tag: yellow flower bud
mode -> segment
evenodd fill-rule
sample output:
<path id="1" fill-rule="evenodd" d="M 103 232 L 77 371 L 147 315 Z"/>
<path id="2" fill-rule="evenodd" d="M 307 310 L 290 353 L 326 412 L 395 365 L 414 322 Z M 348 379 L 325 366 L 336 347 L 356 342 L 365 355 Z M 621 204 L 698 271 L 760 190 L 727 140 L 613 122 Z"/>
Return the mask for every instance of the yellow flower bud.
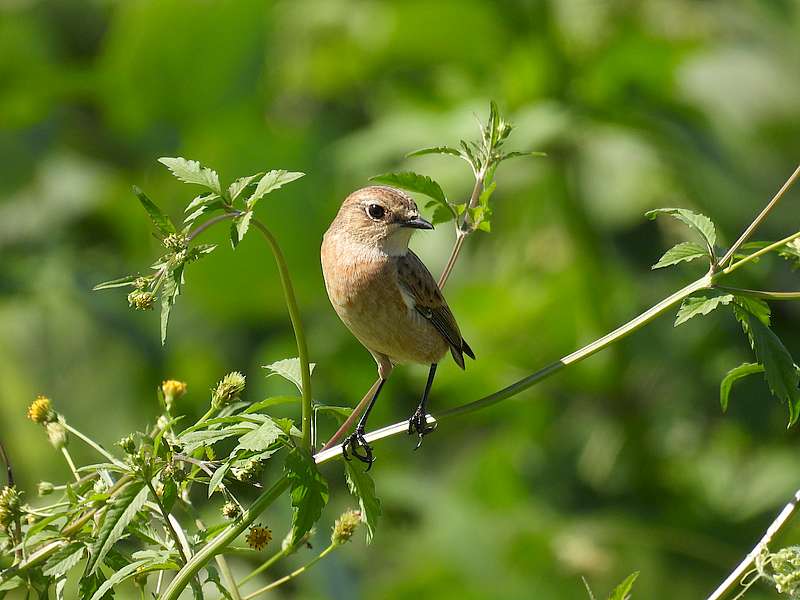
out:
<path id="1" fill-rule="evenodd" d="M 168 411 L 171 411 L 175 401 L 185 395 L 188 385 L 184 382 L 173 380 L 166 380 L 162 382 L 161 389 L 163 394 L 166 407 Z"/>
<path id="2" fill-rule="evenodd" d="M 341 545 L 350 540 L 361 521 L 361 513 L 357 510 L 349 510 L 342 514 L 335 522 L 332 533 L 331 542 L 336 545 Z"/>
<path id="3" fill-rule="evenodd" d="M 27 411 L 27 417 L 35 423 L 44 424 L 55 420 L 56 415 L 52 408 L 50 399 L 43 395 L 39 395 L 29 407 Z"/>

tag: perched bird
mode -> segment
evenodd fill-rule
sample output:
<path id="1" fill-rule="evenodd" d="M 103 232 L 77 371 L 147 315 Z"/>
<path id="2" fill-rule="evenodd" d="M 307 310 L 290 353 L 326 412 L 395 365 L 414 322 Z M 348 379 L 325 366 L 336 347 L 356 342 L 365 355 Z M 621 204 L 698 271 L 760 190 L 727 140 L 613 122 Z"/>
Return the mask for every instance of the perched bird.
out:
<path id="1" fill-rule="evenodd" d="M 331 303 L 344 324 L 372 355 L 377 363 L 379 382 L 371 399 L 353 434 L 343 444 L 343 454 L 348 458 L 348 447 L 359 460 L 371 465 L 374 453 L 364 437 L 367 418 L 386 380 L 396 364 L 417 363 L 430 365 L 428 379 L 419 405 L 409 420 L 409 434 L 418 433 L 420 440 L 432 430 L 426 419 L 428 397 L 438 363 L 449 350 L 456 363 L 464 369 L 464 354 L 474 359 L 474 354 L 461 335 L 459 328 L 435 280 L 423 263 L 407 246 L 414 231 L 434 229 L 432 225 L 420 216 L 416 202 L 404 192 L 388 186 L 371 186 L 355 191 L 347 197 L 324 237 L 321 250 L 321 258 L 324 280 Z"/>

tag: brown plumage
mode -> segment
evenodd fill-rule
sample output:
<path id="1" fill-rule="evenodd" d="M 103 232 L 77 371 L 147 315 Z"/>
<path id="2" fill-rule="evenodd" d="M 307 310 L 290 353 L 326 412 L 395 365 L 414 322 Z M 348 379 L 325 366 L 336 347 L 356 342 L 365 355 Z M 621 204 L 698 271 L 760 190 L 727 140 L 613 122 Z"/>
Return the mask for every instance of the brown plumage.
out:
<path id="1" fill-rule="evenodd" d="M 432 365 L 428 384 L 417 412 L 412 418 L 410 428 L 422 436 L 430 430 L 426 425 L 424 408 L 436 365 L 449 350 L 458 366 L 464 369 L 464 354 L 474 359 L 474 354 L 463 338 L 457 323 L 434 278 L 422 262 L 407 246 L 414 229 L 432 229 L 431 225 L 420 217 L 416 203 L 402 191 L 387 186 L 371 186 L 356 191 L 346 198 L 323 240 L 321 258 L 326 288 L 334 309 L 353 334 L 370 352 L 376 360 L 382 385 L 395 364 L 419 363 Z M 365 449 L 371 463 L 371 453 L 366 443 L 354 438 L 351 443 L 355 455 L 364 460 L 356 451 L 356 442 Z M 362 434 L 369 408 L 358 425 Z"/>

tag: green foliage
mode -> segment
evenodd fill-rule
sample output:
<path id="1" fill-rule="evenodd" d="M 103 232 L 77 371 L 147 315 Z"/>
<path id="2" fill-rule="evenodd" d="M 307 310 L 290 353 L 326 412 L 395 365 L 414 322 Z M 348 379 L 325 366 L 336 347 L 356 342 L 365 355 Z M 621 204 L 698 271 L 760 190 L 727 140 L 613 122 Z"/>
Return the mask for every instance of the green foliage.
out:
<path id="1" fill-rule="evenodd" d="M 291 358 L 282 360 L 267 365 L 263 365 L 262 368 L 269 370 L 271 375 L 278 375 L 291 382 L 296 386 L 298 390 L 302 392 L 302 385 L 301 366 L 299 358 Z M 311 362 L 309 366 L 312 373 L 316 364 Z"/>
<path id="2" fill-rule="evenodd" d="M 704 295 L 687 298 L 682 303 L 678 310 L 674 326 L 681 325 L 693 317 L 700 315 L 707 315 L 720 306 L 730 304 L 734 299 L 733 294 L 718 294 L 709 296 Z"/>
<path id="3" fill-rule="evenodd" d="M 699 258 L 705 257 L 710 258 L 707 249 L 693 242 L 682 242 L 670 249 L 651 267 L 653 270 L 670 266 L 683 262 L 689 262 Z"/>
<path id="4" fill-rule="evenodd" d="M 716 234 L 716 230 L 712 221 L 706 216 L 687 209 L 679 208 L 659 208 L 647 212 L 646 216 L 651 219 L 654 219 L 661 214 L 669 215 L 682 222 L 700 235 L 704 242 L 709 256 L 714 260 L 715 254 Z"/>
<path id="5" fill-rule="evenodd" d="M 376 494 L 374 482 L 369 474 L 364 469 L 350 461 L 345 461 L 345 472 L 348 488 L 353 495 L 358 499 L 360 509 L 361 517 L 366 526 L 367 531 L 366 538 L 368 545 L 373 540 L 377 524 L 378 519 L 381 514 L 381 504 Z"/>
<path id="6" fill-rule="evenodd" d="M 143 482 L 133 482 L 124 486 L 118 495 L 116 495 L 107 508 L 98 532 L 90 548 L 90 557 L 86 567 L 87 575 L 94 575 L 98 570 L 103 560 L 116 542 L 123 536 L 125 529 L 131 522 L 147 500 L 149 491 Z"/>
<path id="7" fill-rule="evenodd" d="M 736 381 L 752 374 L 765 372 L 764 366 L 758 363 L 744 363 L 730 370 L 725 376 L 721 382 L 720 387 L 720 402 L 723 412 L 727 411 L 731 389 L 733 385 Z"/>
<path id="8" fill-rule="evenodd" d="M 213 170 L 202 166 L 198 161 L 188 160 L 181 157 L 161 157 L 158 160 L 169 169 L 176 178 L 183 182 L 191 184 L 197 184 L 207 188 L 218 195 L 222 193 L 218 174 Z"/>
<path id="9" fill-rule="evenodd" d="M 319 518 L 329 498 L 328 485 L 318 470 L 312 456 L 300 448 L 295 448 L 288 454 L 285 465 L 286 473 L 289 478 L 293 511 L 292 512 L 292 538 L 295 543 L 308 533 Z"/>
<path id="10" fill-rule="evenodd" d="M 615 588 L 608 597 L 608 600 L 628 600 L 630 597 L 631 591 L 636 580 L 640 572 L 636 571 L 627 577 L 618 585 Z M 583 578 L 583 582 L 589 596 L 590 600 L 596 600 L 596 598 L 585 578 Z"/>

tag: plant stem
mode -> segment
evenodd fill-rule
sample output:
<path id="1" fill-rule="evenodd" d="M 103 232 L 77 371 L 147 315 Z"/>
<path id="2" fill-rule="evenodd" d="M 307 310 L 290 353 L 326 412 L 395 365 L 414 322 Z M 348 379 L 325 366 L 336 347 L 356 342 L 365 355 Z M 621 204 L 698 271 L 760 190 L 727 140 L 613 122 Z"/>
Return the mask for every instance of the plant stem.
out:
<path id="1" fill-rule="evenodd" d="M 53 554 L 68 542 L 59 539 L 42 547 L 32 554 L 26 559 L 16 565 L 11 567 L 0 573 L 0 584 L 5 583 L 15 576 L 23 573 L 29 569 L 42 563 Z"/>
<path id="2" fill-rule="evenodd" d="M 175 543 L 178 552 L 184 565 L 187 563 L 188 559 L 187 555 L 183 547 L 183 543 L 169 518 L 169 514 L 165 509 L 161 499 L 158 495 L 149 478 L 146 483 L 157 505 L 163 519 L 166 528 Z"/>
<path id="3" fill-rule="evenodd" d="M 715 286 L 716 289 L 733 293 L 737 293 L 772 300 L 793 300 L 800 299 L 800 291 L 790 292 L 779 292 L 747 289 L 722 286 Z"/>
<path id="4" fill-rule="evenodd" d="M 101 446 L 90 438 L 65 422 L 63 424 L 65 429 L 94 449 L 113 464 L 127 468 L 127 465 L 120 461 Z"/>
<path id="5" fill-rule="evenodd" d="M 240 587 L 248 581 L 262 572 L 268 569 L 277 562 L 288 554 L 291 547 L 287 546 L 288 547 L 277 552 L 266 561 L 250 573 L 239 582 Z"/>
<path id="6" fill-rule="evenodd" d="M 76 481 L 80 481 L 81 478 L 78 472 L 69 452 L 66 447 L 62 447 L 61 450 L 64 457 L 72 473 L 76 480 Z"/>
<path id="7" fill-rule="evenodd" d="M 287 575 L 267 585 L 244 597 L 244 600 L 249 600 L 281 585 L 300 575 L 326 556 L 336 548 L 335 544 L 331 543 L 328 547 L 323 550 L 320 554 L 305 565 L 304 565 Z"/>
<path id="8" fill-rule="evenodd" d="M 749 255 L 730 265 L 721 271 L 721 273 L 726 275 L 733 272 L 745 264 L 761 256 L 781 247 L 794 240 L 800 237 L 800 230 L 783 239 L 773 243 Z"/>
<path id="9" fill-rule="evenodd" d="M 494 393 L 477 400 L 443 412 L 436 417 L 428 415 L 428 424 L 434 424 L 439 420 L 470 413 L 488 407 L 522 392 L 569 365 L 579 362 L 633 333 L 694 293 L 711 286 L 711 274 L 707 275 L 677 291 L 653 306 L 632 320 L 580 349 L 546 366 L 532 374 Z M 407 420 L 366 434 L 366 441 L 370 442 L 408 432 Z M 338 445 L 321 450 L 314 457 L 318 464 L 326 462 L 340 455 L 342 446 Z"/>
<path id="10" fill-rule="evenodd" d="M 745 230 L 738 239 L 725 254 L 718 264 L 720 267 L 724 267 L 727 262 L 732 260 L 735 253 L 741 245 L 745 242 L 767 217 L 784 195 L 800 177 L 800 164 L 793 173 L 762 211 Z"/>
<path id="11" fill-rule="evenodd" d="M 215 557 L 218 567 L 227 585 L 227 587 L 232 596 L 232 600 L 242 600 L 242 597 L 226 559 L 225 559 L 224 555 L 220 554 Z"/>
<path id="12" fill-rule="evenodd" d="M 707 600 L 720 600 L 726 595 L 733 590 L 740 580 L 750 568 L 758 554 L 769 544 L 773 537 L 783 529 L 794 515 L 800 501 L 800 490 L 796 491 L 792 500 L 786 505 L 769 526 L 765 533 L 756 545 L 712 594 L 708 596 Z"/>
<path id="13" fill-rule="evenodd" d="M 187 235 L 187 241 L 191 241 L 201 233 L 217 223 L 225 220 L 234 218 L 240 214 L 239 210 L 234 212 L 227 212 L 212 218 L 200 225 Z"/>
<path id="14" fill-rule="evenodd" d="M 240 519 L 230 525 L 209 542 L 186 563 L 176 575 L 162 595 L 160 600 L 177 600 L 183 590 L 189 582 L 197 573 L 211 558 L 224 551 L 225 547 L 229 544 L 262 514 L 261 513 L 270 505 L 285 491 L 289 484 L 288 478 L 284 475 L 270 488 L 262 493 L 242 515 Z"/>

